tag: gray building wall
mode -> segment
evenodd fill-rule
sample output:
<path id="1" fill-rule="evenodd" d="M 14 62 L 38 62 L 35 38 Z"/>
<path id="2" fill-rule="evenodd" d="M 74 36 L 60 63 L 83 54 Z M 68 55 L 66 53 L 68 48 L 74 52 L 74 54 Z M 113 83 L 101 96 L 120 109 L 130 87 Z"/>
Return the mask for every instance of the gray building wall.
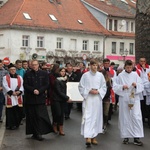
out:
<path id="1" fill-rule="evenodd" d="M 125 3 L 120 0 L 109 0 L 111 3 L 119 8 L 124 10 L 134 15 L 136 14 L 136 9 Z"/>
<path id="2" fill-rule="evenodd" d="M 102 27 L 103 25 L 105 29 L 106 27 L 107 17 L 108 16 L 103 13 L 91 7 L 84 3 L 83 3 L 85 6 L 92 14 L 102 25 Z"/>

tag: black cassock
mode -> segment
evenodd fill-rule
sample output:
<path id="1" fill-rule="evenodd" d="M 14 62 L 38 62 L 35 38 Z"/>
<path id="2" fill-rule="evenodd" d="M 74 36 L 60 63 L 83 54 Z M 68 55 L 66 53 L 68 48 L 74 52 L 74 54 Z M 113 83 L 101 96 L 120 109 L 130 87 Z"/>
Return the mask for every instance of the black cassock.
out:
<path id="1" fill-rule="evenodd" d="M 46 95 L 45 91 L 46 91 L 49 85 L 49 81 L 48 74 L 44 71 L 40 70 L 36 71 L 30 70 L 32 71 L 27 72 L 24 77 L 24 81 L 25 97 L 25 101 L 26 119 L 26 134 L 30 134 L 41 135 L 53 132 L 53 130 L 49 117 L 46 104 Z M 35 95 L 34 92 L 35 88 L 36 89 L 39 91 L 39 95 Z"/>
<path id="2" fill-rule="evenodd" d="M 53 131 L 50 121 L 48 114 L 47 107 L 46 105 L 27 105 L 26 108 L 26 132 L 27 136 L 29 134 L 34 134 L 38 135 L 41 134 L 41 135 L 49 133 Z"/>

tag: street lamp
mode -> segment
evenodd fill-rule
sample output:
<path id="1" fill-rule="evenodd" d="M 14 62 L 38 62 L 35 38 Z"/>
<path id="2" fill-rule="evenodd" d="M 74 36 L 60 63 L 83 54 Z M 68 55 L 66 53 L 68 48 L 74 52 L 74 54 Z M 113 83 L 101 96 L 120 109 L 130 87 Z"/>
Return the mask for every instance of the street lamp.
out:
<path id="1" fill-rule="evenodd" d="M 125 61 L 125 59 L 128 54 L 128 50 L 126 48 L 125 50 L 122 51 L 121 49 L 120 54 L 123 58 L 123 61 Z"/>

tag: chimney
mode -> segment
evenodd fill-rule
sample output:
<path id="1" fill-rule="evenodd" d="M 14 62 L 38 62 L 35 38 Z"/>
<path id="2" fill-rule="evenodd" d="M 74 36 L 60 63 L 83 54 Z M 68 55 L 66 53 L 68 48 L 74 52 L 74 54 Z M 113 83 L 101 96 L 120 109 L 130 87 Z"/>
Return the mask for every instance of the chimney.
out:
<path id="1" fill-rule="evenodd" d="M 1 7 L 9 0 L 0 0 L 0 7 Z"/>
<path id="2" fill-rule="evenodd" d="M 61 4 L 61 0 L 57 0 L 55 1 L 59 4 Z"/>

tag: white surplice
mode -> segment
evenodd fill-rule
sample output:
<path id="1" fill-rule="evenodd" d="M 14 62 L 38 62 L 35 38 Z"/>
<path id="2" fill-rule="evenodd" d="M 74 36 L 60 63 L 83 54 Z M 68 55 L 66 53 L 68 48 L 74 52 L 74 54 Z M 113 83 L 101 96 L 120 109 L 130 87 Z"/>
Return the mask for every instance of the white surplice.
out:
<path id="1" fill-rule="evenodd" d="M 81 133 L 84 137 L 85 138 L 93 138 L 97 136 L 99 134 L 97 133 L 102 133 L 103 117 L 102 100 L 106 93 L 107 88 L 106 87 L 106 82 L 103 75 L 99 72 L 94 73 L 91 71 L 87 71 L 89 72 L 84 73 L 80 81 L 79 86 L 79 90 L 84 99 L 82 105 L 83 117 L 82 115 Z M 92 89 L 97 89 L 99 92 L 99 94 L 95 95 L 89 93 L 89 91 Z"/>
<path id="2" fill-rule="evenodd" d="M 18 86 L 18 82 L 17 78 L 10 78 L 10 86 L 9 88 L 8 83 L 6 79 L 6 76 L 4 76 L 3 79 L 3 84 L 2 82 L 3 86 L 3 92 L 5 96 L 6 103 L 7 105 L 7 92 L 11 90 L 14 91 L 15 91 L 16 87 Z M 11 95 L 12 106 L 14 106 L 18 105 L 18 100 L 17 96 L 15 96 Z M 23 84 L 23 80 L 21 76 L 19 76 L 21 80 L 21 85 L 19 89 L 19 91 L 23 91 L 22 92 L 24 91 Z M 23 96 L 21 95 L 20 95 L 21 97 Z"/>
<path id="3" fill-rule="evenodd" d="M 119 95 L 119 126 L 120 130 L 121 138 L 129 138 L 140 137 L 138 138 L 144 137 L 143 129 L 143 125 L 141 112 L 140 101 L 140 94 L 144 89 L 144 87 L 141 79 L 137 74 L 136 72 L 127 73 L 125 70 L 119 74 L 114 83 L 113 88 L 114 92 Z M 132 98 L 132 103 L 134 103 L 134 106 L 130 109 L 129 110 L 128 104 L 130 103 L 131 99 L 130 94 L 131 96 L 131 88 L 134 93 L 134 98 Z M 123 85 L 128 85 L 128 87 L 131 87 L 127 90 L 128 89 L 123 90 Z M 136 88 L 133 87 L 132 84 L 134 81 L 136 84 Z"/>

